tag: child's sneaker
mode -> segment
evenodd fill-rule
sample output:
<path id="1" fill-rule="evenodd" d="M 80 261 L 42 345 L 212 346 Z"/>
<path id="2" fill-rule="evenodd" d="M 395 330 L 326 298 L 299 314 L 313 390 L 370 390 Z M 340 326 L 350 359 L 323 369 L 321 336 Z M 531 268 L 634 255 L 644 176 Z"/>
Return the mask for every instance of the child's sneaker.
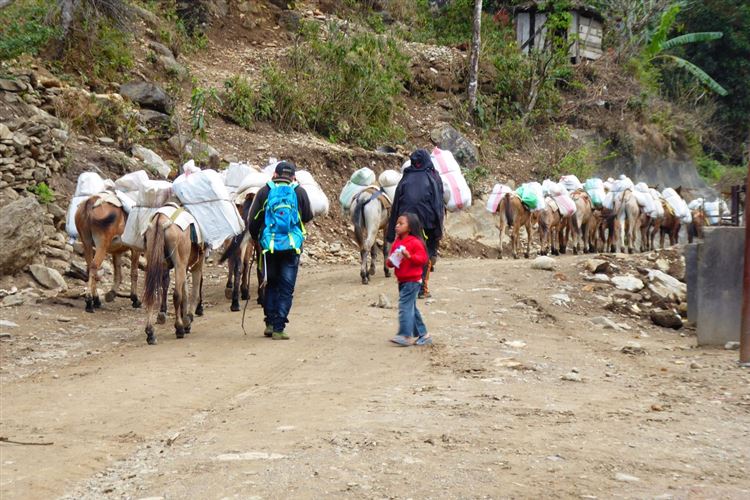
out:
<path id="1" fill-rule="evenodd" d="M 275 340 L 289 340 L 290 338 L 288 334 L 283 331 L 281 332 L 273 332 L 272 335 L 272 339 Z"/>

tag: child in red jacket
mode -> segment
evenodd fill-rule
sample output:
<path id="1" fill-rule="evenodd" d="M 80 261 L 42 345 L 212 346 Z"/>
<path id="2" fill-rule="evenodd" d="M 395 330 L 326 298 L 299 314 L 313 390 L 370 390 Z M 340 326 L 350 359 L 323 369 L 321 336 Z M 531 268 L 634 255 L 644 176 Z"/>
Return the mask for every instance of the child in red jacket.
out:
<path id="1" fill-rule="evenodd" d="M 396 238 L 392 246 L 391 252 L 386 263 L 388 267 L 395 268 L 395 272 L 399 285 L 399 332 L 391 341 L 401 346 L 426 345 L 433 343 L 431 337 L 416 306 L 417 296 L 421 288 L 422 272 L 428 258 L 425 244 L 422 238 L 422 226 L 418 216 L 410 212 L 399 215 L 395 225 Z"/>

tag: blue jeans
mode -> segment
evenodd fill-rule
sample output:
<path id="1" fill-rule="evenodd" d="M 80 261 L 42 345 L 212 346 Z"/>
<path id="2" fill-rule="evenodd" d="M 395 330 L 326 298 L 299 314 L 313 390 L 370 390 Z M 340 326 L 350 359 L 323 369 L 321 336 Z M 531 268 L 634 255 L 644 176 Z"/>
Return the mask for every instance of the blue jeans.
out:
<path id="1" fill-rule="evenodd" d="M 399 284 L 399 327 L 398 334 L 406 337 L 421 336 L 427 334 L 427 329 L 424 323 L 421 315 L 416 305 L 417 301 L 417 296 L 421 288 L 421 283 L 417 282 L 405 282 Z"/>
<path id="2" fill-rule="evenodd" d="M 265 290 L 264 305 L 265 323 L 272 326 L 274 332 L 282 332 L 288 322 L 288 317 L 292 304 L 293 295 L 299 264 L 299 255 L 292 251 L 272 253 L 265 254 L 265 270 L 267 282 Z"/>

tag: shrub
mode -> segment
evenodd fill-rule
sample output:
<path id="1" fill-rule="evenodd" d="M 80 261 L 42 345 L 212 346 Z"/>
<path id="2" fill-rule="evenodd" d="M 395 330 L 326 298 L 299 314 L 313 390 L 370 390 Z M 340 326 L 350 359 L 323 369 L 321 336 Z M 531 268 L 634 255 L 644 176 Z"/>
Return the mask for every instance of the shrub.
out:
<path id="1" fill-rule="evenodd" d="M 55 195 L 54 193 L 45 182 L 41 182 L 33 186 L 28 188 L 29 191 L 35 194 L 40 204 L 47 204 L 51 203 L 55 201 Z"/>
<path id="2" fill-rule="evenodd" d="M 50 0 L 20 0 L 0 11 L 0 60 L 12 59 L 24 54 L 36 55 L 59 31 L 51 26 L 46 22 L 47 13 L 52 6 Z"/>
<path id="3" fill-rule="evenodd" d="M 223 100 L 224 104 L 224 112 L 229 119 L 246 129 L 250 129 L 254 122 L 256 110 L 256 96 L 254 91 L 247 79 L 237 75 L 224 82 L 226 92 Z"/>

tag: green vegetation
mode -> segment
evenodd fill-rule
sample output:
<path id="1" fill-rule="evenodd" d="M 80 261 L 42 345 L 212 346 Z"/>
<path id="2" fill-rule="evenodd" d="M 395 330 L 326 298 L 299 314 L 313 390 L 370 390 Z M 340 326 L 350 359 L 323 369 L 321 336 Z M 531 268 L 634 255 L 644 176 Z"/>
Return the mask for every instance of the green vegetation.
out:
<path id="1" fill-rule="evenodd" d="M 259 88 L 255 92 L 242 77 L 235 77 L 226 82 L 225 112 L 229 118 L 244 127 L 250 127 L 255 119 L 269 121 L 281 129 L 312 130 L 326 137 L 333 142 L 346 141 L 369 147 L 388 140 L 400 140 L 404 132 L 393 123 L 408 74 L 405 57 L 392 39 L 367 33 L 347 34 L 334 24 L 327 26 L 327 32 L 324 36 L 316 24 L 303 24 L 297 41 L 287 58 L 278 65 L 270 65 L 264 68 Z"/>
<path id="2" fill-rule="evenodd" d="M 54 193 L 45 182 L 40 182 L 34 186 L 27 189 L 37 196 L 38 201 L 42 204 L 47 204 L 51 203 L 55 201 L 55 195 Z"/>
<path id="3" fill-rule="evenodd" d="M 48 0 L 19 0 L 4 9 L 0 10 L 0 60 L 5 60 L 15 58 L 25 54 L 35 55 L 54 37 L 58 35 L 58 30 L 48 24 L 46 18 L 52 2 Z"/>
<path id="4" fill-rule="evenodd" d="M 191 131 L 194 136 L 196 135 L 203 140 L 206 140 L 208 123 L 205 117 L 214 115 L 217 109 L 223 105 L 222 100 L 219 98 L 217 90 L 213 88 L 204 88 L 197 86 L 193 88 L 191 95 Z"/>

